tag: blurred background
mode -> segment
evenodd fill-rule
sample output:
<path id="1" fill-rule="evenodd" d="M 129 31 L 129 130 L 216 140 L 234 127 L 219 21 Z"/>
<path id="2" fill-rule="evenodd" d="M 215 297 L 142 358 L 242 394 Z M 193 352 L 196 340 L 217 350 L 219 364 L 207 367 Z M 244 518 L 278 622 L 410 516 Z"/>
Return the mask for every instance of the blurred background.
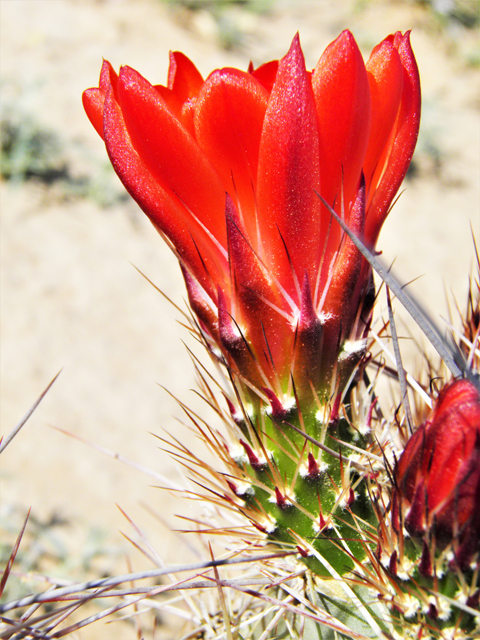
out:
<path id="1" fill-rule="evenodd" d="M 162 450 L 163 430 L 192 441 L 173 395 L 208 417 L 205 406 L 190 389 L 196 387 L 193 367 L 182 341 L 190 342 L 179 313 L 136 271 L 136 266 L 183 309 L 184 289 L 176 261 L 134 203 L 129 200 L 108 163 L 105 149 L 82 111 L 81 92 L 97 83 L 103 57 L 116 67 L 128 63 L 155 84 L 166 83 L 169 50 L 180 50 L 190 56 L 204 75 L 221 66 L 248 67 L 285 55 L 295 31 L 299 31 L 308 66 L 312 69 L 325 47 L 344 29 L 349 27 L 367 58 L 372 47 L 391 32 L 410 29 L 422 80 L 423 116 L 419 145 L 402 193 L 382 232 L 378 246 L 404 282 L 415 280 L 412 289 L 437 320 L 447 315 L 446 292 L 453 293 L 463 309 L 474 258 L 472 230 L 480 241 L 480 89 L 479 4 L 473 0 L 0 0 L 1 94 L 1 377 L 0 434 L 8 434 L 58 371 L 63 372 L 26 426 L 0 458 L 0 567 L 30 506 L 33 510 L 16 570 L 51 573 L 77 581 L 87 576 L 127 572 L 128 560 L 135 569 L 150 566 L 121 534 L 132 530 L 116 503 L 144 530 L 167 562 L 185 562 L 195 555 L 171 530 L 185 526 L 175 515 L 188 513 L 186 502 L 153 486 L 159 481 L 54 429 L 59 428 L 181 482 L 182 472 Z M 5 598 L 45 587 L 31 577 L 27 580 L 11 580 Z M 132 637 L 129 626 L 115 628 L 117 638 Z M 99 637 L 99 628 L 84 631 L 82 637 Z M 167 626 L 159 626 L 159 637 L 170 637 Z M 415 352 L 408 363 L 415 370 Z"/>

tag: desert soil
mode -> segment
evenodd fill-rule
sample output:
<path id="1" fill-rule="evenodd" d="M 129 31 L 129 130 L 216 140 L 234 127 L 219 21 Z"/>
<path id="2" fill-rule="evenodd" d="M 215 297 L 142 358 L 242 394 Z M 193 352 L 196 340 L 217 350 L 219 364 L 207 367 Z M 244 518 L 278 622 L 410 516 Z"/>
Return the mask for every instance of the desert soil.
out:
<path id="1" fill-rule="evenodd" d="M 221 46 L 222 32 L 209 11 L 189 12 L 178 4 L 151 0 L 0 0 L 2 113 L 33 119 L 43 129 L 53 131 L 63 143 L 62 152 L 72 177 L 86 176 L 94 186 L 82 198 L 60 182 L 45 186 L 33 180 L 1 182 L 1 434 L 8 434 L 60 368 L 58 380 L 24 428 L 2 456 L 0 474 L 2 527 L 13 540 L 15 525 L 30 506 L 37 522 L 46 524 L 57 518 L 69 524 L 54 529 L 60 545 L 66 545 L 68 561 L 54 569 L 73 581 L 82 575 L 81 563 L 94 539 L 106 555 L 100 566 L 116 573 L 127 571 L 126 553 L 134 567 L 150 566 L 119 532 L 133 532 L 116 503 L 143 529 L 166 562 L 186 562 L 196 556 L 171 530 L 185 525 L 174 515 L 188 513 L 190 507 L 176 496 L 154 487 L 161 482 L 54 429 L 59 428 L 182 483 L 183 472 L 162 449 L 163 429 L 195 446 L 173 395 L 206 416 L 204 405 L 190 389 L 195 388 L 194 370 L 182 341 L 194 346 L 179 321 L 182 316 L 136 271 L 135 266 L 183 308 L 184 288 L 175 259 L 133 202 L 124 198 L 115 177 L 107 171 L 105 149 L 88 122 L 81 105 L 81 91 L 96 84 L 103 56 L 116 67 L 127 63 L 155 83 L 165 83 L 169 50 L 181 50 L 192 58 L 204 74 L 220 66 L 245 67 L 284 55 L 298 29 L 309 67 L 313 67 L 326 45 L 345 28 L 351 28 L 365 54 L 389 32 L 413 28 L 412 39 L 422 77 L 424 116 L 414 175 L 387 221 L 378 246 L 404 281 L 420 278 L 411 286 L 437 319 L 446 312 L 445 289 L 453 291 L 463 306 L 474 255 L 471 227 L 480 239 L 480 175 L 479 78 L 475 34 L 458 24 L 437 19 L 427 4 L 381 0 L 366 2 L 324 0 L 269 2 L 267 14 L 238 7 L 227 14 L 242 39 L 229 51 Z M 103 627 L 83 630 L 81 637 L 88 638 L 112 633 Z M 115 627 L 117 639 L 134 637 L 128 625 Z M 163 525 L 144 509 L 145 503 L 162 515 Z M 165 627 L 163 637 L 176 637 Z"/>

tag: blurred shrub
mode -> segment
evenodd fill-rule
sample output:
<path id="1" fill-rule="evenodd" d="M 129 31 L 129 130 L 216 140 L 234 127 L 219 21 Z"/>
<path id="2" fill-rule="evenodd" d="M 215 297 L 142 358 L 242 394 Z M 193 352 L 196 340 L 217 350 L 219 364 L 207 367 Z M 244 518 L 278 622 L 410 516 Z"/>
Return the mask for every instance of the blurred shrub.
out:
<path id="1" fill-rule="evenodd" d="M 4 112 L 0 121 L 0 175 L 2 179 L 18 184 L 33 180 L 47 187 L 57 186 L 56 195 L 62 198 L 90 198 L 102 207 L 108 207 L 129 198 L 119 184 L 109 162 L 89 157 L 89 152 L 80 143 L 65 139 L 59 134 L 43 126 L 31 115 L 9 106 Z M 81 173 L 75 167 L 79 164 L 89 167 Z"/>
<path id="2" fill-rule="evenodd" d="M 0 123 L 0 165 L 2 178 L 21 182 L 33 178 L 50 185 L 55 181 L 68 179 L 68 169 L 66 161 L 62 156 L 62 145 L 59 137 L 52 132 L 41 128 L 31 117 L 18 118 L 11 113 L 6 113 Z"/>
<path id="3" fill-rule="evenodd" d="M 244 42 L 245 35 L 252 29 L 254 14 L 264 14 L 269 12 L 276 0 L 161 0 L 171 8 L 175 13 L 179 22 L 189 29 L 199 32 L 206 37 L 214 37 L 223 49 L 229 50 L 241 48 Z"/>
<path id="4" fill-rule="evenodd" d="M 475 28 L 480 22 L 480 5 L 478 0 L 418 0 L 421 4 L 429 6 L 439 18 L 449 21 L 457 22 L 468 28 Z"/>
<path id="5" fill-rule="evenodd" d="M 177 7 L 180 6 L 192 11 L 201 10 L 206 10 L 212 12 L 220 11 L 230 6 L 238 6 L 252 11 L 261 12 L 267 10 L 274 0 L 162 0 L 166 3 Z"/>
<path id="6" fill-rule="evenodd" d="M 73 555 L 66 542 L 69 537 L 69 531 L 73 524 L 53 512 L 50 517 L 43 521 L 30 514 L 24 534 L 2 597 L 3 601 L 20 598 L 37 590 L 44 581 L 44 576 L 75 576 L 77 580 L 85 580 L 91 577 L 111 575 L 111 571 L 123 551 L 108 544 L 106 533 L 96 528 L 86 532 L 80 552 Z M 4 568 L 8 561 L 16 538 L 21 528 L 26 515 L 20 506 L 2 505 L 0 532 L 0 567 Z"/>

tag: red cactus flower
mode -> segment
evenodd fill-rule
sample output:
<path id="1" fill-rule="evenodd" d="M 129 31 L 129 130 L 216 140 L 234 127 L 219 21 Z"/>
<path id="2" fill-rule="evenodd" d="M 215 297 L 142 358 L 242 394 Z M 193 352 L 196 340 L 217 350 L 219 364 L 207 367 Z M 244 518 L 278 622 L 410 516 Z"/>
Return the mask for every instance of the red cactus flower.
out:
<path id="1" fill-rule="evenodd" d="M 99 87 L 85 91 L 82 102 L 91 121 L 104 140 L 111 161 L 123 184 L 174 250 L 181 263 L 191 304 L 205 332 L 218 344 L 232 369 L 258 388 L 269 387 L 279 394 L 285 391 L 293 375 L 300 393 L 327 390 L 338 359 L 350 359 L 346 341 L 363 337 L 371 299 L 362 306 L 371 285 L 371 272 L 352 243 L 346 239 L 317 194 L 336 210 L 363 241 L 372 248 L 411 159 L 418 134 L 420 110 L 419 77 L 407 33 L 389 36 L 374 49 L 366 66 L 351 32 L 344 31 L 326 50 L 312 72 L 307 71 L 298 36 L 284 58 L 246 71 L 230 68 L 216 70 L 204 81 L 193 63 L 181 53 L 171 53 L 167 86 L 153 86 L 133 69 L 123 66 L 118 76 L 108 62 L 103 63 Z"/>
<path id="2" fill-rule="evenodd" d="M 467 567 L 473 555 L 480 551 L 480 392 L 469 380 L 457 380 L 446 387 L 439 396 L 430 417 L 411 437 L 397 465 L 395 473 L 398 494 L 406 505 L 405 527 L 411 535 L 430 543 L 434 539 L 439 547 L 452 543 L 457 564 L 463 568 Z"/>

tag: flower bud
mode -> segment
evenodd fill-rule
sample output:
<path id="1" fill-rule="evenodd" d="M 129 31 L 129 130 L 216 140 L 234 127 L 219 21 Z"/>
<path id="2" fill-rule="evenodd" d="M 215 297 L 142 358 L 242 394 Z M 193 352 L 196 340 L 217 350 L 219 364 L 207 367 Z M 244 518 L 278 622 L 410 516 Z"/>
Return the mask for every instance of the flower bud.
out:
<path id="1" fill-rule="evenodd" d="M 461 379 L 449 384 L 440 394 L 429 418 L 410 438 L 395 470 L 396 492 L 404 518 L 405 527 L 411 536 L 428 543 L 431 548 L 443 549 L 451 545 L 455 560 L 453 564 L 462 570 L 466 570 L 476 554 L 480 551 L 480 392 L 469 380 Z"/>

